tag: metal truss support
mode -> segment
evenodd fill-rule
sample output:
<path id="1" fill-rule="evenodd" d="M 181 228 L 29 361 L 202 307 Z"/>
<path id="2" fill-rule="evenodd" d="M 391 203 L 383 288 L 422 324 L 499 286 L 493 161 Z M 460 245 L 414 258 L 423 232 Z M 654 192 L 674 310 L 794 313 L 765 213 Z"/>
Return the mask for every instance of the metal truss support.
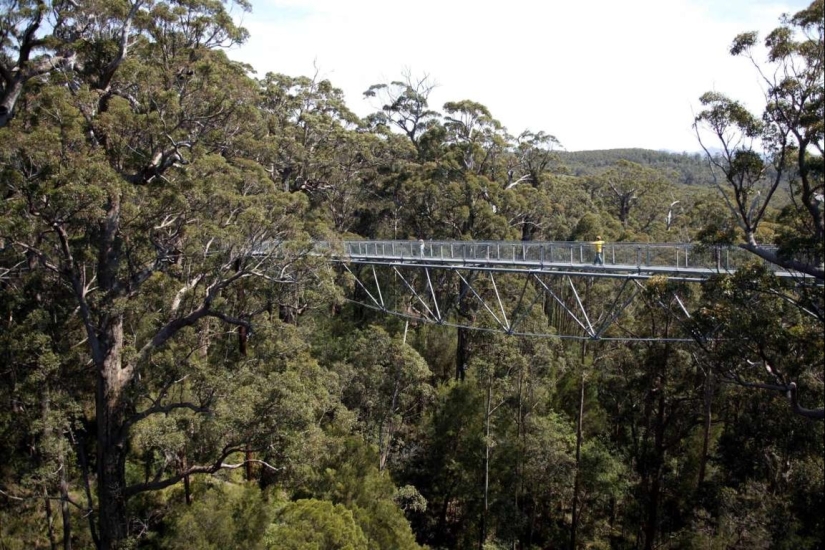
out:
<path id="1" fill-rule="evenodd" d="M 629 331 L 613 330 L 644 287 L 636 278 L 598 278 L 601 291 L 600 300 L 596 303 L 578 287 L 583 284 L 592 285 L 594 280 L 585 274 L 542 272 L 501 273 L 474 266 L 442 266 L 411 262 L 386 266 L 371 265 L 368 272 L 357 272 L 344 265 L 347 272 L 352 275 L 366 299 L 358 302 L 363 306 L 398 316 L 423 322 L 474 330 L 491 331 L 523 336 L 539 336 L 581 340 L 651 341 L 662 338 L 627 335 Z M 564 325 L 575 330 L 565 333 L 552 326 L 545 333 L 521 329 L 536 303 L 546 298 L 550 299 L 564 316 L 572 320 L 573 325 Z M 511 298 L 502 293 L 502 277 L 507 277 L 510 287 L 521 276 L 520 290 L 511 292 Z M 685 316 L 684 328 L 689 329 L 689 313 L 680 298 L 674 294 L 676 304 Z M 400 289 L 406 298 L 387 301 L 386 296 L 397 296 Z M 694 341 L 687 338 L 668 338 L 672 341 Z M 393 285 L 393 292 L 387 293 L 388 285 Z M 659 306 L 672 310 L 660 301 Z M 562 283 L 549 283 L 554 279 Z M 482 272 L 489 275 L 479 277 Z"/>

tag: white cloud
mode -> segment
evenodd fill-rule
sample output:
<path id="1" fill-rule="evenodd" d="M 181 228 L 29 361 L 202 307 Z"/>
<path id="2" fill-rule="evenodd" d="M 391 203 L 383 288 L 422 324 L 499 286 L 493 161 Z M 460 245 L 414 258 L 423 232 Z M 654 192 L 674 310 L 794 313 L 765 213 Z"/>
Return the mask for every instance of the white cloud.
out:
<path id="1" fill-rule="evenodd" d="M 570 150 L 634 147 L 694 151 L 699 148 L 690 126 L 701 94 L 714 88 L 758 108 L 761 91 L 756 73 L 746 60 L 732 57 L 726 52 L 735 34 L 755 29 L 764 33 L 777 26 L 780 14 L 805 8 L 807 1 L 734 0 L 723 3 L 712 0 L 595 0 L 588 2 L 538 2 L 527 0 L 482 3 L 465 0 L 420 0 L 416 2 L 365 0 L 272 0 L 255 3 L 243 23 L 251 32 L 250 42 L 229 55 L 253 65 L 260 75 L 270 71 L 294 75 L 312 75 L 319 68 L 319 75 L 345 91 L 348 105 L 361 116 L 373 110 L 360 96 L 371 84 L 398 79 L 404 69 L 410 69 L 414 75 L 429 74 L 440 84 L 431 97 L 431 106 L 439 110 L 445 101 L 471 99 L 485 105 L 515 135 L 528 128 L 552 133 Z"/>

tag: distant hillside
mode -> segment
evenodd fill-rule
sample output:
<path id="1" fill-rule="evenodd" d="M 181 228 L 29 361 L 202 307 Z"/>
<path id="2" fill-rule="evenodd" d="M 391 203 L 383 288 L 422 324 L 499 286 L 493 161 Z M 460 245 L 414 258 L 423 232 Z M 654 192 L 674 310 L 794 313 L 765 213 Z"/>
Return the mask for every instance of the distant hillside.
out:
<path id="1" fill-rule="evenodd" d="M 697 153 L 674 153 L 636 148 L 632 149 L 618 149 L 570 152 L 559 152 L 562 164 L 568 168 L 571 175 L 584 176 L 600 173 L 613 165 L 620 160 L 625 160 L 654 168 L 670 176 L 672 182 L 689 185 L 712 185 L 712 177 L 706 160 L 703 154 Z"/>

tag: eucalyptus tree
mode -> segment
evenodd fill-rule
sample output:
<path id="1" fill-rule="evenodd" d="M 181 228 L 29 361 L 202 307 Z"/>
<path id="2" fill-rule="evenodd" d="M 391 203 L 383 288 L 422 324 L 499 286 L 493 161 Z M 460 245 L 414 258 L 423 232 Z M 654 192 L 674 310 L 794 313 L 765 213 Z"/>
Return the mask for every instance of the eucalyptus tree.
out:
<path id="1" fill-rule="evenodd" d="M 367 330 L 347 337 L 351 343 L 344 354 L 345 362 L 339 362 L 334 368 L 341 380 L 343 404 L 356 413 L 366 440 L 378 447 L 378 469 L 383 472 L 389 464 L 395 453 L 404 449 L 403 441 L 431 398 L 432 388 L 429 384 L 431 373 L 423 359 L 409 346 L 398 338 L 393 338 L 379 327 L 371 326 Z"/>
<path id="2" fill-rule="evenodd" d="M 652 224 L 657 220 L 664 222 L 666 214 L 666 200 L 669 184 L 665 176 L 658 171 L 626 160 L 619 160 L 614 166 L 595 177 L 596 187 L 606 205 L 626 229 L 630 228 L 643 232 L 648 232 Z"/>
<path id="3" fill-rule="evenodd" d="M 127 477 L 127 463 L 134 459 L 129 438 L 142 423 L 174 413 L 214 414 L 221 397 L 232 397 L 207 381 L 191 386 L 186 383 L 188 369 L 197 370 L 212 361 L 226 368 L 232 364 L 210 354 L 210 334 L 220 326 L 241 336 L 237 356 L 242 357 L 256 317 L 271 309 L 274 289 L 323 275 L 323 269 L 311 269 L 300 245 L 270 246 L 279 242 L 308 240 L 301 219 L 307 205 L 303 197 L 273 189 L 265 168 L 255 161 L 249 143 L 262 122 L 257 112 L 258 86 L 245 75 L 245 68 L 228 60 L 217 47 L 239 42 L 246 37 L 221 3 L 146 3 L 139 1 L 94 6 L 95 14 L 74 3 L 21 7 L 4 14 L 4 70 L 9 73 L 9 52 L 15 49 L 20 60 L 40 46 L 73 53 L 76 64 L 29 80 L 19 93 L 5 83 L 4 98 L 15 96 L 14 116 L 0 131 L 0 170 L 6 187 L 0 207 L 4 276 L 18 286 L 39 277 L 59 299 L 73 304 L 58 317 L 65 330 L 53 336 L 83 352 L 78 376 L 86 377 L 83 414 L 77 414 L 91 438 L 89 448 L 94 450 L 92 485 L 97 488 L 96 541 L 101 548 L 121 547 L 130 535 L 126 500 L 142 492 L 167 487 L 195 474 L 218 471 L 238 451 L 246 450 L 251 426 L 242 419 L 230 431 L 213 431 L 214 440 L 196 464 L 167 456 L 152 464 L 152 474 L 140 480 Z M 57 17 L 42 45 L 38 38 L 47 11 Z"/>
<path id="4" fill-rule="evenodd" d="M 492 181 L 498 181 L 503 175 L 505 153 L 511 140 L 502 124 L 492 116 L 488 108 L 482 104 L 469 100 L 444 103 L 445 114 L 444 125 L 448 150 L 451 150 L 460 169 L 473 174 L 485 176 Z"/>
<path id="5" fill-rule="evenodd" d="M 379 111 L 368 117 L 371 123 L 383 125 L 399 130 L 409 139 L 418 153 L 419 160 L 423 160 L 424 149 L 421 143 L 422 136 L 440 116 L 438 112 L 430 109 L 428 103 L 430 95 L 437 85 L 427 74 L 416 78 L 408 71 L 402 75 L 403 80 L 393 81 L 388 84 L 384 83 L 371 85 L 364 93 L 364 97 L 377 99 L 382 104 Z"/>
<path id="6" fill-rule="evenodd" d="M 334 87 L 330 81 L 307 77 L 291 77 L 286 75 L 269 73 L 261 82 L 262 93 L 261 106 L 266 118 L 267 130 L 266 137 L 269 147 L 268 156 L 262 159 L 274 181 L 290 192 L 302 191 L 310 195 L 330 186 L 332 173 L 338 169 L 336 154 L 339 145 L 358 122 L 358 118 L 346 107 L 342 91 Z"/>
<path id="7" fill-rule="evenodd" d="M 534 133 L 525 130 L 517 139 L 506 156 L 506 180 L 503 184 L 504 190 L 497 205 L 508 220 L 508 224 L 521 230 L 521 240 L 532 240 L 536 238 L 547 238 L 554 215 L 559 213 L 561 205 L 555 203 L 547 191 L 552 185 L 551 169 L 559 169 L 559 159 L 555 149 L 562 146 L 554 136 L 542 132 Z"/>
<path id="8" fill-rule="evenodd" d="M 90 87 L 105 94 L 124 92 L 111 85 L 115 74 L 141 40 L 152 34 L 169 38 L 161 54 L 162 63 L 168 62 L 178 49 L 194 46 L 206 49 L 240 43 L 248 36 L 246 30 L 234 24 L 224 6 L 219 3 L 181 4 L 176 10 L 166 3 L 143 0 L 130 0 L 107 5 L 66 1 L 33 2 L 3 1 L 0 22 L 0 127 L 5 126 L 14 115 L 15 109 L 27 86 L 48 75 L 62 73 L 70 80 L 81 74 Z M 249 3 L 243 0 L 234 3 L 244 10 L 249 10 Z"/>
<path id="9" fill-rule="evenodd" d="M 742 271 L 732 278 L 722 278 L 709 288 L 709 299 L 697 316 L 703 335 L 713 334 L 721 339 L 700 340 L 723 379 L 742 385 L 777 391 L 786 395 L 793 411 L 808 418 L 824 420 L 821 354 L 806 354 L 812 333 L 821 335 L 825 318 L 825 303 L 821 285 L 825 278 L 822 262 L 825 254 L 823 141 L 825 137 L 825 79 L 823 72 L 825 49 L 825 2 L 818 0 L 791 16 L 782 16 L 780 25 L 764 38 L 766 61 L 758 60 L 758 34 L 750 32 L 735 37 L 730 53 L 750 59 L 765 86 L 765 105 L 760 117 L 751 113 L 741 103 L 714 91 L 702 96 L 703 111 L 697 116 L 695 126 L 701 142 L 707 151 L 706 131 L 721 149 L 719 154 L 707 156 L 718 177 L 716 184 L 740 233 L 730 232 L 740 246 L 765 262 L 800 274 L 793 281 L 780 280 L 758 267 Z M 775 246 L 758 241 L 771 209 L 784 193 L 787 200 L 776 220 L 780 223 Z M 724 342 L 726 337 L 734 337 L 736 341 Z"/>
<path id="10" fill-rule="evenodd" d="M 814 0 L 808 7 L 791 16 L 782 16 L 780 25 L 765 37 L 766 62 L 758 60 L 758 35 L 754 32 L 739 34 L 731 45 L 730 54 L 745 57 L 753 64 L 765 87 L 765 107 L 759 116 L 749 112 L 741 103 L 718 92 L 708 92 L 699 99 L 704 107 L 696 118 L 697 135 L 706 152 L 712 147 L 720 148 L 720 154 L 707 155 L 718 176 L 716 182 L 744 236 L 743 248 L 772 263 L 810 275 L 820 280 L 825 279 L 822 265 L 825 235 L 823 147 L 825 142 L 825 22 L 825 8 L 822 0 Z M 790 205 L 785 208 L 785 218 L 788 222 L 788 234 L 781 239 L 779 251 L 757 242 L 757 231 L 778 195 L 784 192 L 782 182 L 787 182 Z"/>
<path id="11" fill-rule="evenodd" d="M 403 159 L 412 159 L 411 145 L 402 143 L 405 139 L 373 121 L 360 119 L 346 107 L 342 91 L 326 80 L 269 73 L 261 82 L 261 106 L 267 129 L 258 142 L 260 162 L 266 166 L 273 183 L 287 191 L 304 193 L 309 199 L 312 211 L 338 234 L 354 231 L 370 233 L 382 220 L 375 219 L 386 215 L 398 217 L 398 207 L 393 208 L 384 201 L 397 202 L 388 196 Z"/>
<path id="12" fill-rule="evenodd" d="M 507 180 L 506 189 L 514 187 L 522 182 L 527 183 L 536 189 L 540 186 L 547 172 L 560 167 L 561 162 L 556 150 L 563 148 L 561 144 L 555 136 L 547 134 L 542 131 L 536 133 L 526 130 L 518 136 L 515 144 L 512 148 L 513 156 L 512 164 L 507 173 Z"/>

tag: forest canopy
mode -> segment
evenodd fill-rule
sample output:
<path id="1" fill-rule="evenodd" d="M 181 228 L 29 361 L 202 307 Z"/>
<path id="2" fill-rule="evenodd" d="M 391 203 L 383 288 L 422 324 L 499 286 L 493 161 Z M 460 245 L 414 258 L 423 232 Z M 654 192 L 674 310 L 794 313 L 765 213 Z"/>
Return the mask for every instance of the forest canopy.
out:
<path id="1" fill-rule="evenodd" d="M 333 82 L 314 75 L 255 74 L 225 52 L 249 37 L 221 1 L 0 0 L 0 497 L 0 548 L 410 548 L 823 548 L 825 398 L 823 177 L 825 9 L 821 0 L 787 16 L 765 38 L 749 32 L 733 38 L 730 53 L 753 65 L 766 90 L 762 112 L 753 113 L 721 92 L 707 92 L 694 122 L 703 156 L 628 149 L 568 153 L 551 129 L 512 133 L 485 105 L 465 97 L 430 106 L 431 80 L 408 73 L 364 91 L 379 107 L 368 117 L 354 115 Z M 719 273 L 701 284 L 663 277 L 628 284 L 640 297 L 610 334 L 625 338 L 582 338 L 519 338 L 488 328 L 472 295 L 497 296 L 530 332 L 579 331 L 567 313 L 621 302 L 614 280 L 590 277 L 580 287 L 511 275 L 467 280 L 452 273 L 403 281 L 426 296 L 453 297 L 442 325 L 426 324 L 407 295 L 382 296 L 410 314 L 396 319 L 358 305 L 365 292 L 352 273 L 315 250 L 313 243 L 347 238 L 428 241 L 591 241 L 692 244 L 700 254 L 737 247 L 754 261 L 733 273 Z M 402 285 L 399 271 L 377 269 L 368 276 Z M 797 274 L 780 280 L 772 266 Z"/>

